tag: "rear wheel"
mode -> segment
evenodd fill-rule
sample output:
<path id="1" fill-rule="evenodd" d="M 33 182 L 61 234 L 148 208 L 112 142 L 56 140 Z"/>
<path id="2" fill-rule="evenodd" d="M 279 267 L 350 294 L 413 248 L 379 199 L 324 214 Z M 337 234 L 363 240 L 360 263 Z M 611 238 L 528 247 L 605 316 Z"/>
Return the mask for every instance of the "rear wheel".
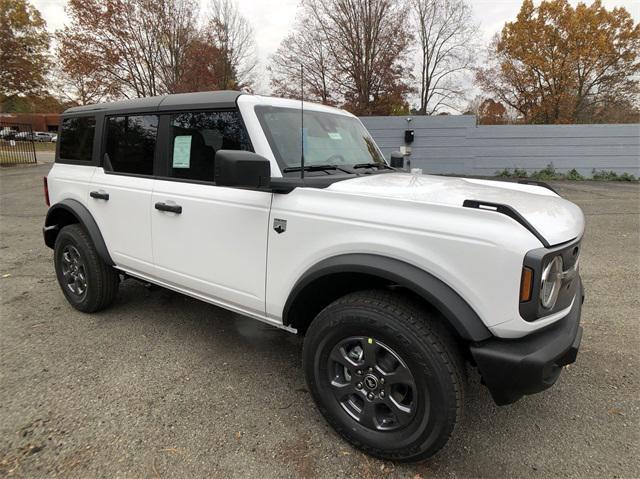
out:
<path id="1" fill-rule="evenodd" d="M 116 296 L 119 282 L 119 276 L 116 270 L 102 261 L 97 252 L 90 237 L 83 227 L 78 224 L 73 224 L 64 227 L 57 236 L 54 251 L 54 259 L 57 278 L 60 286 L 67 300 L 74 308 L 87 313 L 99 311 L 112 303 Z"/>
<path id="2" fill-rule="evenodd" d="M 305 339 L 303 356 L 305 374 L 310 391 L 322 414 L 338 433 L 353 445 L 369 454 L 383 459 L 401 461 L 417 461 L 430 457 L 445 445 L 454 428 L 462 406 L 464 382 L 464 364 L 453 337 L 439 322 L 439 318 L 432 317 L 418 304 L 409 298 L 387 291 L 369 291 L 350 294 L 336 301 L 323 310 L 311 324 Z"/>

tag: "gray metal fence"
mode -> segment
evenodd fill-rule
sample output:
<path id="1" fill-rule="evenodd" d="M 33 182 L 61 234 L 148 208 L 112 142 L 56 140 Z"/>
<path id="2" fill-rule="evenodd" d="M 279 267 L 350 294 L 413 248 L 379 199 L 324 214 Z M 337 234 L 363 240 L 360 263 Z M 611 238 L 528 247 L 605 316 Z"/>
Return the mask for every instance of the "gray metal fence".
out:
<path id="1" fill-rule="evenodd" d="M 530 173 L 551 165 L 559 172 L 566 172 L 574 168 L 588 178 L 594 169 L 626 173 L 640 176 L 640 124 L 596 125 L 529 125 L 477 126 L 474 116 L 438 116 L 434 117 L 414 116 L 395 117 L 365 117 L 361 119 L 387 157 L 391 151 L 398 150 L 403 146 L 411 146 L 411 167 L 423 168 L 424 173 L 490 176 L 505 169 L 523 169 Z M 404 132 L 408 129 L 414 130 L 415 140 L 409 145 L 404 142 Z"/>
<path id="2" fill-rule="evenodd" d="M 0 122 L 0 166 L 9 166 L 19 164 L 25 164 L 36 163 L 35 143 L 31 126 L 27 124 Z"/>

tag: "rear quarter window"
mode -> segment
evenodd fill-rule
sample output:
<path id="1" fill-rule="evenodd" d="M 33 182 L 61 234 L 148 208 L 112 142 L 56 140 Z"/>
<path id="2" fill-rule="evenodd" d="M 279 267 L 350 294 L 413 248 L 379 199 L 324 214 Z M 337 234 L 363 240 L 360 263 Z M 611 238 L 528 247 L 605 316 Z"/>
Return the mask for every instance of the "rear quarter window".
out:
<path id="1" fill-rule="evenodd" d="M 95 117 L 75 117 L 73 118 L 65 118 L 62 122 L 59 141 L 60 145 L 60 151 L 59 156 L 60 160 L 68 160 L 84 162 L 91 162 L 92 158 L 93 144 L 95 133 Z"/>

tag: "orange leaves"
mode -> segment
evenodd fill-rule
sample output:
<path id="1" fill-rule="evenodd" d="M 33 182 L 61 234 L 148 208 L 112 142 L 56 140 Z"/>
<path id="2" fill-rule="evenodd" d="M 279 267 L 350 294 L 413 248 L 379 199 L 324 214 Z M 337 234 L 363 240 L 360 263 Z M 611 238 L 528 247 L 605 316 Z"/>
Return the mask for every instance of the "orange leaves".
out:
<path id="1" fill-rule="evenodd" d="M 497 102 L 492 99 L 485 99 L 480 105 L 477 112 L 479 124 L 488 125 L 495 125 L 506 124 L 508 120 L 507 111 L 506 107 L 501 102 Z"/>
<path id="2" fill-rule="evenodd" d="M 640 71 L 640 28 L 623 7 L 607 11 L 598 0 L 588 6 L 581 3 L 574 8 L 565 0 L 544 0 L 536 7 L 531 0 L 525 0 L 515 22 L 507 23 L 493 48 L 495 65 L 480 71 L 477 78 L 480 85 L 505 103 L 518 110 L 528 123 L 551 123 L 596 122 L 604 118 L 607 109 L 633 105 L 638 89 L 637 75 Z"/>
<path id="3" fill-rule="evenodd" d="M 24 0 L 0 0 L 0 96 L 11 96 L 17 94 L 37 93 L 45 86 L 45 76 L 49 65 L 48 50 L 50 37 L 46 30 L 46 25 L 39 12 Z"/>

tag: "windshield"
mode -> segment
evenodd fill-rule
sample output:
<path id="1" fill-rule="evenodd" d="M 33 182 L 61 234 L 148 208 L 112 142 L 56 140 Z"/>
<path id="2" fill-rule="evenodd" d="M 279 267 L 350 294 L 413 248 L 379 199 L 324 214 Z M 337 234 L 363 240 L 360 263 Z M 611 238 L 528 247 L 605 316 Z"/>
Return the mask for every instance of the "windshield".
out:
<path id="1" fill-rule="evenodd" d="M 301 147 L 304 142 L 305 167 L 333 165 L 338 167 L 371 164 L 385 165 L 384 159 L 367 130 L 356 118 L 339 114 L 304 110 L 304 127 L 301 134 L 301 109 L 257 106 L 255 110 L 275 156 L 283 171 L 299 167 L 301 160 Z M 337 168 L 336 173 L 345 171 Z"/>

